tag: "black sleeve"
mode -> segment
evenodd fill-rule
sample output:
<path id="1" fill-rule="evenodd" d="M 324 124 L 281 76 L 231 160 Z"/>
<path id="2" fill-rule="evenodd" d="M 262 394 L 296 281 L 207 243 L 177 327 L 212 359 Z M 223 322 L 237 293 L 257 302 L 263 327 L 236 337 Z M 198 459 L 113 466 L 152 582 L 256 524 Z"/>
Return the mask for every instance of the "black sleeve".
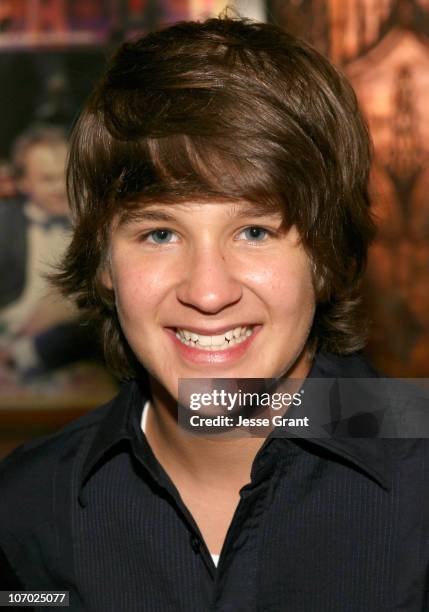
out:
<path id="1" fill-rule="evenodd" d="M 4 308 L 19 298 L 23 291 L 25 286 L 26 276 L 27 246 L 27 221 L 23 211 L 22 203 L 14 200 L 9 200 L 5 201 L 0 199 L 0 276 L 1 280 L 0 293 L 0 308 Z"/>
<path id="2" fill-rule="evenodd" d="M 11 567 L 2 549 L 0 547 L 0 590 L 12 591 L 17 590 L 26 590 Z M 34 607 L 22 606 L 4 606 L 1 610 L 8 610 L 28 612 L 34 611 Z"/>
<path id="3" fill-rule="evenodd" d="M 10 565 L 2 549 L 0 547 L 0 590 L 18 590 L 23 589 L 23 585 Z"/>
<path id="4" fill-rule="evenodd" d="M 42 364 L 45 369 L 50 370 L 68 365 L 81 360 L 96 359 L 101 359 L 100 351 L 98 347 L 95 331 L 93 327 L 84 325 L 77 321 L 64 322 L 56 325 L 41 333 L 34 338 L 35 349 Z"/>

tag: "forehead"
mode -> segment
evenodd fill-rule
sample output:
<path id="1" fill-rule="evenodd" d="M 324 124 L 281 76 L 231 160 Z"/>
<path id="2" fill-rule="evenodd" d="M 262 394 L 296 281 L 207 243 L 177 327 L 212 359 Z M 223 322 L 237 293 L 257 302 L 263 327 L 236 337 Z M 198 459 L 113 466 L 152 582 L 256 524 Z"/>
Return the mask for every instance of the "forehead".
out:
<path id="1" fill-rule="evenodd" d="M 37 168 L 46 166 L 53 167 L 63 167 L 64 165 L 67 154 L 67 145 L 64 143 L 56 142 L 54 143 L 38 143 L 28 148 L 23 160 L 27 168 Z"/>

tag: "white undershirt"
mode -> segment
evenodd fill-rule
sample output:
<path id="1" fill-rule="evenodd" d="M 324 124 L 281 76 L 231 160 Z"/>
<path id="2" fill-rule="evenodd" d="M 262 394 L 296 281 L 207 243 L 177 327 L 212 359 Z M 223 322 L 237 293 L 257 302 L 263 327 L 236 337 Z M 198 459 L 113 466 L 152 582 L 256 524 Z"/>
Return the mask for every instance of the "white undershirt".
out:
<path id="1" fill-rule="evenodd" d="M 144 405 L 141 418 L 141 429 L 145 434 L 146 429 L 147 417 L 150 405 L 150 404 L 149 400 L 147 400 Z M 221 555 L 213 554 L 211 552 L 211 556 L 216 567 L 218 565 L 219 557 Z"/>

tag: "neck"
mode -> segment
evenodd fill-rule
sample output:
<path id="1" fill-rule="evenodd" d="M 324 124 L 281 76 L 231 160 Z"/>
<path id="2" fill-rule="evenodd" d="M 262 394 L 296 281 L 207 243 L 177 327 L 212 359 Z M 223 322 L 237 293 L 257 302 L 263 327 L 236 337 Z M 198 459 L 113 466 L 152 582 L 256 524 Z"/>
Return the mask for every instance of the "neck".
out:
<path id="1" fill-rule="evenodd" d="M 192 479 L 195 484 L 209 488 L 214 488 L 217 483 L 223 483 L 223 488 L 229 482 L 233 488 L 242 486 L 243 478 L 247 483 L 254 457 L 265 439 L 255 438 L 227 438 L 214 435 L 205 437 L 183 433 L 177 421 L 177 409 L 175 400 L 161 387 L 157 381 L 151 379 L 150 383 L 152 394 L 151 409 L 148 414 L 146 424 L 146 436 L 153 451 L 158 460 L 174 482 Z"/>
<path id="2" fill-rule="evenodd" d="M 212 489 L 229 487 L 236 490 L 248 482 L 254 459 L 266 438 L 252 437 L 226 437 L 215 435 L 205 437 L 185 434 L 180 430 L 177 420 L 177 402 L 156 379 L 150 378 L 153 409 L 149 411 L 146 426 L 146 436 L 155 456 L 173 481 L 191 480 L 198 486 Z M 288 373 L 287 377 L 306 378 L 311 366 L 311 358 L 306 350 Z"/>

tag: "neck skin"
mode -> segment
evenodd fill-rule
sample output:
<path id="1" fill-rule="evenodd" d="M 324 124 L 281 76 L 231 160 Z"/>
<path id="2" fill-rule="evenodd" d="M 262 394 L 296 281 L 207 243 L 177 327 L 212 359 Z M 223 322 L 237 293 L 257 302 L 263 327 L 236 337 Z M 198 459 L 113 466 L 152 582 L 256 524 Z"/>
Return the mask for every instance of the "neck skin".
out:
<path id="1" fill-rule="evenodd" d="M 206 437 L 183 435 L 179 430 L 176 413 L 176 402 L 171 396 L 155 379 L 151 378 L 152 404 L 154 409 L 149 411 L 146 426 L 146 436 L 154 454 L 175 485 L 186 482 L 207 491 L 224 490 L 236 491 L 249 482 L 252 465 L 255 457 L 265 440 L 264 438 L 248 437 L 222 438 L 218 436 Z M 309 350 L 305 349 L 287 373 L 287 377 L 305 378 L 310 371 L 312 360 Z"/>

